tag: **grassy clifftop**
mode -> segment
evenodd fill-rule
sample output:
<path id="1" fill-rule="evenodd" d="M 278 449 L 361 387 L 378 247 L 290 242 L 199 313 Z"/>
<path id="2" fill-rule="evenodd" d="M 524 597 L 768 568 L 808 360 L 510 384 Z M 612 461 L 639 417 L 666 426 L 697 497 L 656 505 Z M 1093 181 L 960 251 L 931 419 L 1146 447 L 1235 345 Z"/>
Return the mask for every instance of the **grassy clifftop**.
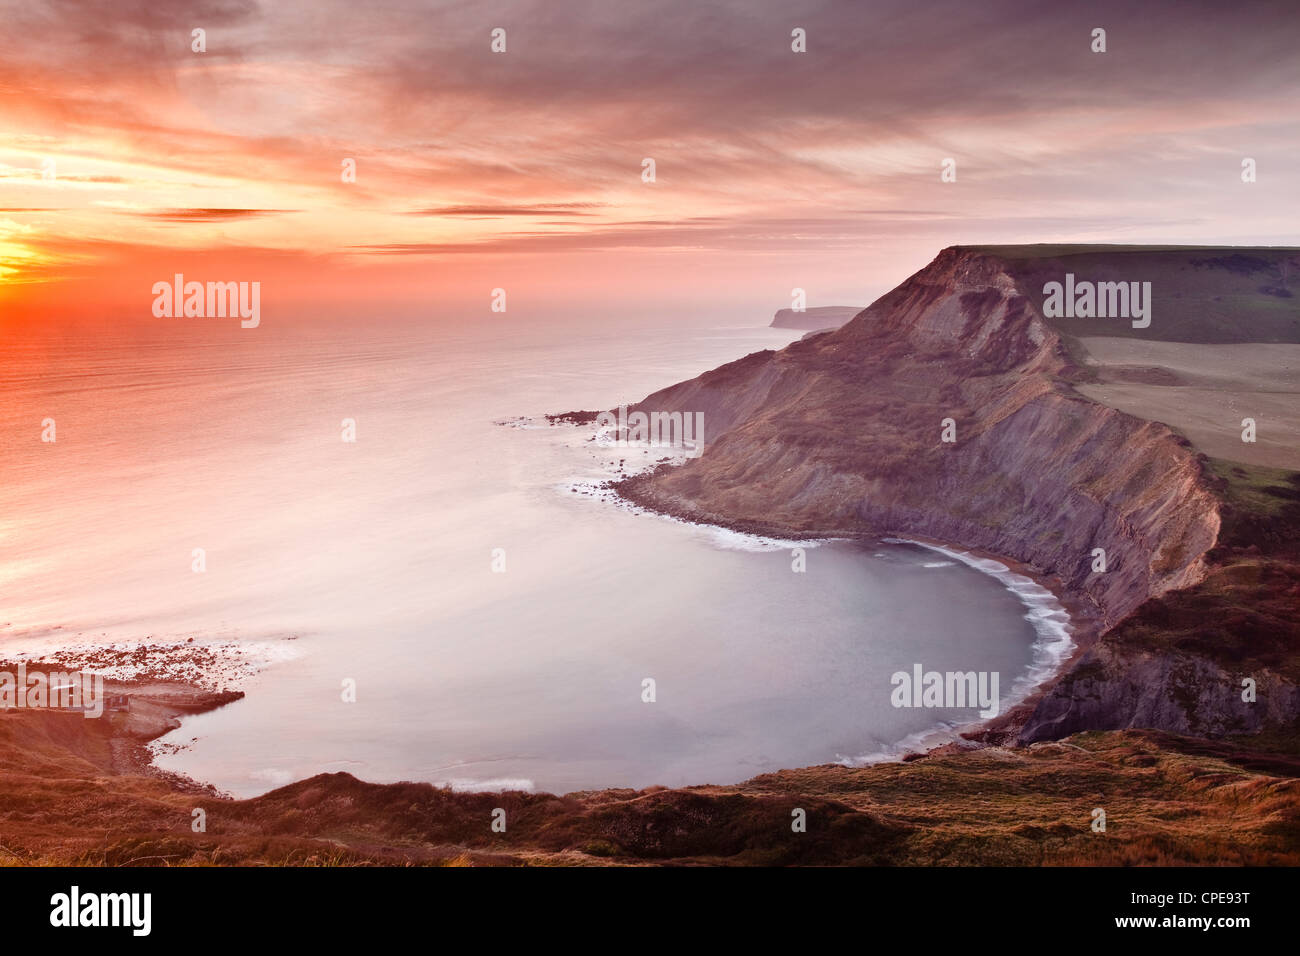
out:
<path id="1" fill-rule="evenodd" d="M 1087 318 L 1056 318 L 1047 320 L 1066 336 L 1105 335 L 1163 341 L 1215 344 L 1258 342 L 1300 343 L 1300 247 L 1230 247 L 1089 245 L 958 246 L 963 250 L 991 255 L 1004 261 L 1031 303 L 1042 304 L 1044 284 L 1073 273 L 1077 280 L 1151 282 L 1153 317 L 1150 328 L 1136 329 L 1122 321 Z"/>
<path id="2" fill-rule="evenodd" d="M 1025 748 L 992 748 L 862 768 L 831 765 L 770 773 L 737 786 L 598 791 L 557 796 L 543 793 L 460 794 L 424 783 L 371 784 L 342 773 L 317 775 L 250 800 L 231 801 L 156 777 L 112 773 L 106 724 L 78 716 L 16 710 L 0 717 L 0 865 L 165 866 L 246 865 L 635 865 L 677 863 L 737 865 L 1225 865 L 1300 865 L 1300 762 L 1293 757 L 1150 732 L 1093 733 Z M 1091 832 L 1092 809 L 1101 806 L 1108 816 L 1105 834 Z M 489 822 L 498 806 L 507 812 L 507 832 L 494 832 Z M 807 833 L 793 833 L 790 823 L 795 808 L 806 811 Z M 195 807 L 206 811 L 207 832 L 194 833 L 191 826 Z"/>

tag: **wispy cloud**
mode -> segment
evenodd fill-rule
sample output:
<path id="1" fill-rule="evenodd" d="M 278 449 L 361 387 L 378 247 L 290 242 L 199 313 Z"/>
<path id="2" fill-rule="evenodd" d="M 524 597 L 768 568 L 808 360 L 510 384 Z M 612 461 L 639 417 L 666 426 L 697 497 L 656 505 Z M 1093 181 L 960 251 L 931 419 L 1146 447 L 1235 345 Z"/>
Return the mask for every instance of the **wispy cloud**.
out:
<path id="1" fill-rule="evenodd" d="M 298 210 L 283 209 L 220 208 L 179 208 L 156 210 L 129 210 L 126 214 L 156 221 L 177 223 L 192 222 L 202 223 L 235 221 L 293 212 Z"/>
<path id="2" fill-rule="evenodd" d="M 580 217 L 593 215 L 592 210 L 599 208 L 604 204 L 596 203 L 573 202 L 571 203 L 540 203 L 520 205 L 460 205 L 433 207 L 408 211 L 405 215 L 459 217 L 482 219 L 528 216 L 534 217 L 547 216 L 569 216 Z"/>

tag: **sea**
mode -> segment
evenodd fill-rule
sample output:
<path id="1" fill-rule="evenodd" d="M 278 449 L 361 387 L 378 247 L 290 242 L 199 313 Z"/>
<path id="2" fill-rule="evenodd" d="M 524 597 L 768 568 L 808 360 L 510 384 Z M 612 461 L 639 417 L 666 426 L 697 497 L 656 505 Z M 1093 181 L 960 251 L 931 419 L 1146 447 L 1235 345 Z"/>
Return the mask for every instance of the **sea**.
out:
<path id="1" fill-rule="evenodd" d="M 155 764 L 245 798 L 318 773 L 344 771 L 371 782 L 426 781 L 463 790 L 569 790 L 732 783 L 782 768 L 891 759 L 979 719 L 974 708 L 894 707 L 892 674 L 924 670 L 998 672 L 1003 710 L 1051 673 L 1070 646 L 1068 618 L 1050 592 L 990 559 L 898 540 L 783 542 L 678 521 L 627 506 L 600 490 L 606 480 L 658 461 L 659 449 L 615 446 L 589 426 L 549 425 L 546 413 L 615 407 L 760 349 L 783 348 L 801 332 L 714 322 L 608 323 L 561 331 L 549 326 L 363 321 L 242 328 L 201 320 L 134 330 L 95 329 L 5 337 L 0 378 L 0 659 L 36 658 L 85 647 L 207 649 L 229 664 L 214 680 L 246 696 L 217 710 L 189 717 L 154 744 Z"/>

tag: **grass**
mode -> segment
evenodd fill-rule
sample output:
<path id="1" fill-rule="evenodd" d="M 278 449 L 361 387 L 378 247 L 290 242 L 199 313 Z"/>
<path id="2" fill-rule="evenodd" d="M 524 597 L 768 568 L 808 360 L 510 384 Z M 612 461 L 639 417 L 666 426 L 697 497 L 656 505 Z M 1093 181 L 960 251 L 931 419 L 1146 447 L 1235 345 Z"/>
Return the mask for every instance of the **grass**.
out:
<path id="1" fill-rule="evenodd" d="M 1196 654 L 1234 672 L 1249 667 L 1265 667 L 1294 682 L 1300 682 L 1300 510 L 1300 473 L 1203 457 L 1206 474 L 1221 499 L 1222 525 L 1217 546 L 1207 555 L 1209 571 L 1205 579 L 1197 585 L 1147 601 L 1107 636 L 1114 644 L 1147 651 L 1174 651 Z"/>
<path id="2" fill-rule="evenodd" d="M 1226 503 L 1244 514 L 1266 519 L 1287 520 L 1287 511 L 1300 502 L 1300 473 L 1286 469 L 1266 467 L 1207 457 L 1205 464 L 1212 475 L 1221 482 L 1220 491 Z"/>
<path id="3" fill-rule="evenodd" d="M 873 865 L 1300 864 L 1300 759 L 1283 754 L 1259 754 L 1233 741 L 1211 742 L 1146 731 L 1093 732 L 1017 750 L 991 749 L 860 768 L 831 765 L 768 774 L 737 786 L 570 794 L 459 794 L 423 783 L 369 784 L 342 773 L 319 775 L 253 799 L 236 801 L 176 793 L 160 779 L 105 775 L 92 765 L 68 761 L 60 777 L 28 771 L 47 767 L 40 754 L 10 749 L 10 762 L 0 773 L 0 865 L 175 866 L 250 865 L 330 866 L 621 865 L 686 862 L 738 865 L 869 864 Z M 29 712 L 1 718 L 14 734 L 37 742 L 75 734 L 76 724 L 55 735 L 38 725 L 52 716 Z M 208 833 L 195 834 L 189 828 L 193 805 L 207 810 Z M 488 821 L 495 806 L 507 809 L 508 832 L 493 833 Z M 1091 811 L 1100 805 L 1108 816 L 1105 834 L 1091 832 Z M 806 812 L 807 833 L 794 833 L 790 825 L 794 808 Z"/>
<path id="4" fill-rule="evenodd" d="M 1178 246 L 1043 245 L 1039 246 L 980 246 L 968 247 L 1004 259 L 1026 298 L 1037 308 L 1041 307 L 1045 282 L 1062 280 L 1069 271 L 1080 281 L 1151 282 L 1152 324 L 1146 329 L 1135 329 L 1123 319 L 1073 318 L 1058 317 L 1046 320 L 1068 337 L 1096 335 L 1210 344 L 1261 342 L 1300 343 L 1300 249 L 1293 247 L 1245 247 L 1237 248 Z"/>

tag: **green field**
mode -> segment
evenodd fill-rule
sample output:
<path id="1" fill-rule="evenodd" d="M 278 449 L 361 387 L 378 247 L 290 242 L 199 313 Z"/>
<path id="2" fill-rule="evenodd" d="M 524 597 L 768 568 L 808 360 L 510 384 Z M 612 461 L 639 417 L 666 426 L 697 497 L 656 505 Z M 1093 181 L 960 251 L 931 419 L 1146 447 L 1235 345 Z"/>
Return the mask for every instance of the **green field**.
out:
<path id="1" fill-rule="evenodd" d="M 1122 319 L 1054 318 L 1048 321 L 1068 336 L 1102 335 L 1209 344 L 1260 342 L 1300 343 L 1300 247 L 1044 245 L 966 247 L 1004 259 L 1027 298 L 1041 310 L 1044 283 L 1062 280 L 1068 271 L 1080 282 L 1151 282 L 1152 320 L 1149 328 L 1135 329 Z"/>

